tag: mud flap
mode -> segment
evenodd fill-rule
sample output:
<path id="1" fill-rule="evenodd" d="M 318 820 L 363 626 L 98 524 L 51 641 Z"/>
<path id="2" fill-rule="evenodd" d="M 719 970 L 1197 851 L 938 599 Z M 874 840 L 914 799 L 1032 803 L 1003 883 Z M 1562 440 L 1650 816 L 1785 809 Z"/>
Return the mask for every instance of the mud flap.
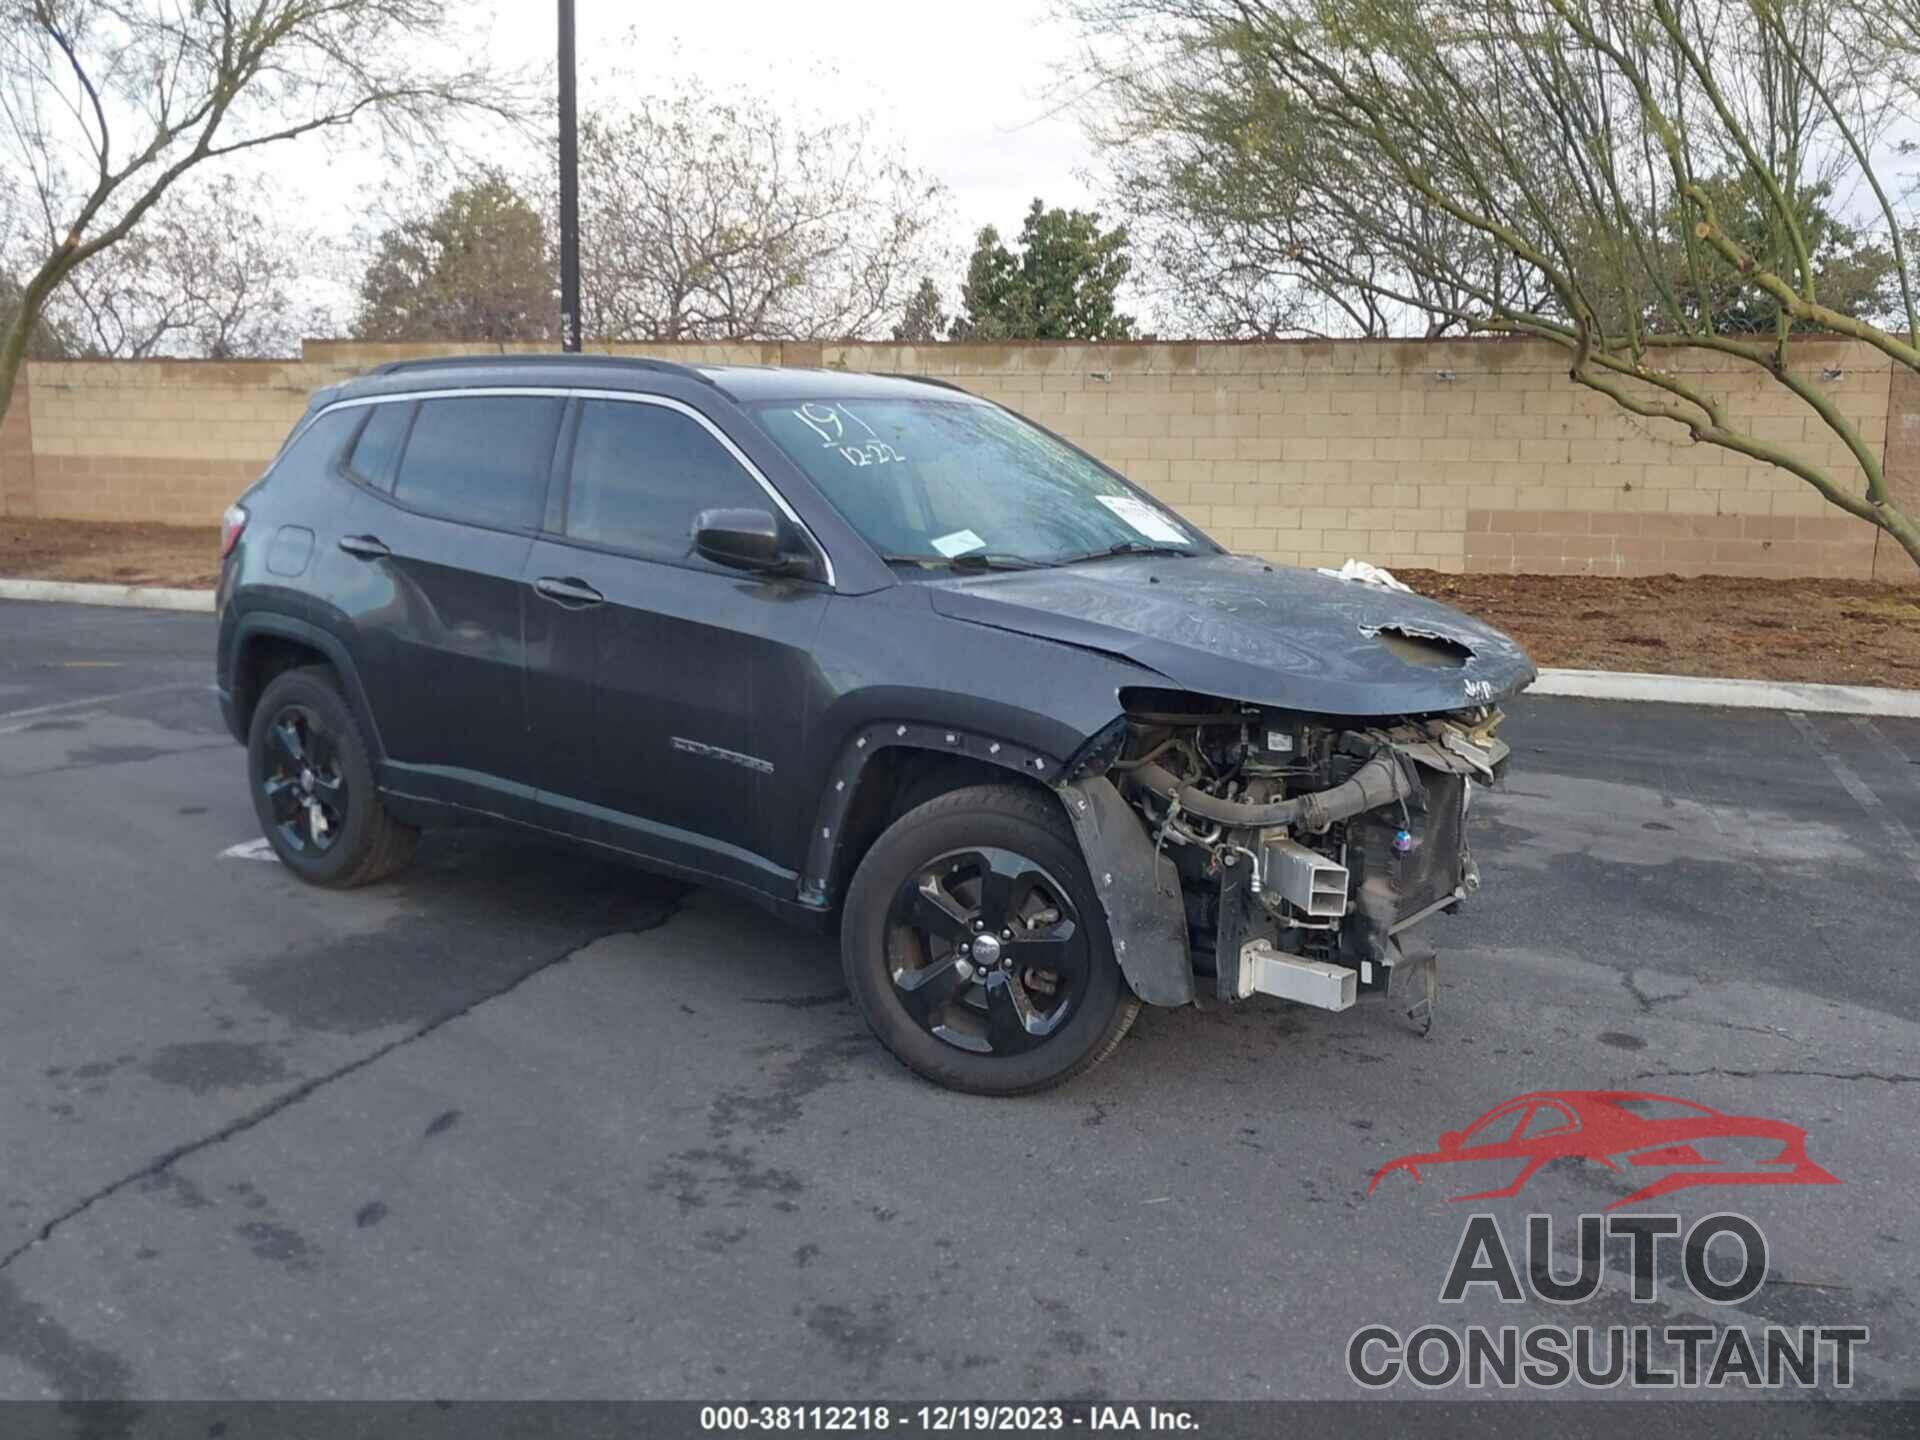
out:
<path id="1" fill-rule="evenodd" d="M 1194 1000 L 1194 979 L 1189 947 L 1187 917 L 1177 872 L 1171 860 L 1156 853 L 1144 824 L 1109 779 L 1098 776 L 1058 785 L 1057 790 L 1073 826 L 1104 909 L 1120 967 L 1131 988 L 1144 1002 L 1164 1006 L 1186 1005 Z"/>
<path id="2" fill-rule="evenodd" d="M 1407 1017 L 1420 1031 L 1423 1037 L 1430 1035 L 1434 1023 L 1438 984 L 1437 953 L 1431 944 L 1411 936 L 1397 936 L 1390 942 L 1396 954 L 1389 978 L 1389 994 L 1397 1003 L 1408 1003 Z"/>

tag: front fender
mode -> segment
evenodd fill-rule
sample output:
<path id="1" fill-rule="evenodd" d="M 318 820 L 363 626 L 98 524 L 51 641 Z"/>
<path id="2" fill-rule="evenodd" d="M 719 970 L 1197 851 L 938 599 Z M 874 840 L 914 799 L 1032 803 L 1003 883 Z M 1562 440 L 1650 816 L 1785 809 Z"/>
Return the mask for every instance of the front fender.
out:
<path id="1" fill-rule="evenodd" d="M 847 858 L 843 854 L 845 824 L 865 767 L 879 754 L 898 748 L 974 759 L 1050 786 L 1064 770 L 1064 759 L 1027 745 L 954 727 L 909 721 L 885 721 L 866 725 L 850 736 L 833 762 L 817 812 L 798 889 L 801 904 L 824 909 L 832 903 L 835 876 L 840 875 Z"/>

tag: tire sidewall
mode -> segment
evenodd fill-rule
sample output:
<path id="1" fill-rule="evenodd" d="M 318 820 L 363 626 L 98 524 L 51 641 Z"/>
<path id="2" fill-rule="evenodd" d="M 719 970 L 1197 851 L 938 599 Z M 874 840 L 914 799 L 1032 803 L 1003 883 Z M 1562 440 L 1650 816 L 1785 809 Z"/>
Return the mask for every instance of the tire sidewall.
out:
<path id="1" fill-rule="evenodd" d="M 306 669 L 287 672 L 271 682 L 256 705 L 249 729 L 248 758 L 249 789 L 261 828 L 280 861 L 302 878 L 321 886 L 339 881 L 359 864 L 370 846 L 376 807 L 372 766 L 357 725 L 337 687 L 317 672 Z M 262 786 L 266 772 L 266 734 L 278 712 L 293 703 L 315 712 L 333 742 L 348 789 L 347 818 L 334 844 L 320 856 L 306 856 L 284 847 Z"/>
<path id="2" fill-rule="evenodd" d="M 989 790 L 978 808 L 961 808 L 935 800 L 895 822 L 869 849 L 849 890 L 842 925 L 843 964 L 849 988 L 879 1039 L 910 1068 L 949 1087 L 986 1094 L 1018 1093 L 1052 1085 L 1105 1045 L 1119 1010 L 1132 998 L 1113 953 L 1105 915 L 1076 843 L 1040 821 L 991 805 Z M 1061 1030 L 1030 1051 L 1003 1057 L 970 1053 L 949 1044 L 921 1028 L 901 1002 L 892 981 L 886 950 L 889 913 L 898 888 L 915 872 L 944 853 L 988 845 L 1013 850 L 1037 862 L 1067 888 L 1089 948 L 1089 979 L 1078 1008 Z"/>

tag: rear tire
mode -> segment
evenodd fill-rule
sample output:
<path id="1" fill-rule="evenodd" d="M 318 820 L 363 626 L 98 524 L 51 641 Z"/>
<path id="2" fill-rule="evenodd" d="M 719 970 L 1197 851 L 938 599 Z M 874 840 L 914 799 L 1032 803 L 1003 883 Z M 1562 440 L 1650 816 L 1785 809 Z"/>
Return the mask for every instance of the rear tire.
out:
<path id="1" fill-rule="evenodd" d="M 1114 1051 L 1140 1009 L 1115 959 L 1103 910 L 1064 812 L 1050 795 L 1016 786 L 977 786 L 944 794 L 908 812 L 887 829 L 868 851 L 851 882 L 842 919 L 842 962 L 850 991 L 879 1041 L 909 1069 L 948 1088 L 984 1095 L 1013 1096 L 1048 1089 L 1082 1075 Z"/>
<path id="2" fill-rule="evenodd" d="M 405 866 L 412 858 L 420 832 L 391 818 L 376 787 L 370 750 L 332 671 L 322 665 L 284 671 L 267 686 L 252 714 L 248 748 L 250 789 L 262 830 L 281 862 L 304 882 L 327 888 L 351 888 L 378 881 Z"/>

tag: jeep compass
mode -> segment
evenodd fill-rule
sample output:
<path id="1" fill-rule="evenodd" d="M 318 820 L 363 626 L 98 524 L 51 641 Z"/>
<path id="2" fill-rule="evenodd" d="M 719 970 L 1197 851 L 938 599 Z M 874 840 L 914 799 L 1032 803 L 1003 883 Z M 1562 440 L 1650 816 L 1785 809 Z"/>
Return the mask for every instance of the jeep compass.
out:
<path id="1" fill-rule="evenodd" d="M 1533 667 L 1510 639 L 1441 605 L 1390 589 L 1232 555 L 1101 462 L 1021 417 L 935 380 L 563 355 L 403 362 L 316 394 L 269 469 L 225 515 L 217 658 L 219 693 L 267 840 L 293 874 L 322 887 L 365 885 L 407 863 L 421 827 L 479 820 L 553 835 L 751 899 L 785 918 L 838 933 L 847 984 L 879 1041 L 920 1075 L 959 1089 L 1004 1096 L 1062 1083 L 1112 1052 L 1141 1006 L 1267 995 L 1334 1010 L 1387 991 L 1430 1020 L 1435 966 L 1411 927 L 1466 900 L 1479 883 L 1465 835 L 1472 791 L 1506 762 L 1498 703 L 1532 681 Z"/>

